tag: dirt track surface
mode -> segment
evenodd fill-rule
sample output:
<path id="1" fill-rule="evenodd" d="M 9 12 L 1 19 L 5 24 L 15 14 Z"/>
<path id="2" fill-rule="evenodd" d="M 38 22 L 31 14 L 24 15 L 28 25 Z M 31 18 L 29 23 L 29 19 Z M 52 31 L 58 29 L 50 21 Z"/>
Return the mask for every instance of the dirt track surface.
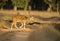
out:
<path id="1" fill-rule="evenodd" d="M 1 35 L 0 36 L 0 41 L 27 41 L 27 40 L 29 33 L 30 32 L 24 32 L 14 31 L 10 31 L 12 32 L 7 32 Z"/>
<path id="2" fill-rule="evenodd" d="M 59 33 L 54 30 L 55 29 L 45 27 L 44 29 L 38 29 L 31 32 L 18 31 L 9 31 L 4 33 L 0 35 L 0 41 L 60 41 L 60 34 L 57 34 Z M 2 33 L 1 31 L 0 33 Z"/>

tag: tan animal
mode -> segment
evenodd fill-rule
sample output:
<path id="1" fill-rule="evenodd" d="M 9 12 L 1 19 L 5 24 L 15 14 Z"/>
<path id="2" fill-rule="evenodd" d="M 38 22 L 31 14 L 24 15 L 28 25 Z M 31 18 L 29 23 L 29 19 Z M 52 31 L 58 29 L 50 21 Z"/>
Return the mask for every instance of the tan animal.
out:
<path id="1" fill-rule="evenodd" d="M 22 24 L 19 28 L 22 28 L 22 26 L 25 30 L 25 26 L 27 22 L 27 21 L 32 20 L 34 19 L 32 17 L 30 18 L 26 16 L 23 15 L 19 16 L 21 15 L 17 16 L 14 16 L 12 20 L 13 20 L 12 25 L 11 23 L 11 28 L 12 30 L 14 24 L 14 27 L 18 28 L 16 25 L 18 21 L 19 22 Z"/>

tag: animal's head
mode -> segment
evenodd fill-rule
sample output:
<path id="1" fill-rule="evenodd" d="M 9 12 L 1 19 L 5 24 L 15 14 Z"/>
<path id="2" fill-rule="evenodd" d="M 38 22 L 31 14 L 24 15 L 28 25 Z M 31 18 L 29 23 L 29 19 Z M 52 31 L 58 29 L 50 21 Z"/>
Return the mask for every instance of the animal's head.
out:
<path id="1" fill-rule="evenodd" d="M 34 18 L 35 17 L 30 17 L 30 21 L 31 19 L 33 22 Z"/>

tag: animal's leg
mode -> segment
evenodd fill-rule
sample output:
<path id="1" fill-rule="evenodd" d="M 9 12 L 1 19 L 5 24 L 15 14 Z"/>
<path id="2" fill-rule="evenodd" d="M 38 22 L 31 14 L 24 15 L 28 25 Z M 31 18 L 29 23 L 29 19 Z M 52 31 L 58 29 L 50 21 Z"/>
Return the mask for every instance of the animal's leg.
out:
<path id="1" fill-rule="evenodd" d="M 19 29 L 18 28 L 16 24 L 16 21 L 14 24 L 15 28 Z"/>
<path id="2" fill-rule="evenodd" d="M 25 28 L 26 23 L 24 21 L 24 30 Z"/>
<path id="3" fill-rule="evenodd" d="M 21 23 L 22 25 L 18 28 L 22 28 L 23 27 L 23 23 Z"/>
<path id="4" fill-rule="evenodd" d="M 14 25 L 12 22 L 11 27 L 11 31 L 13 29 L 13 25 Z"/>

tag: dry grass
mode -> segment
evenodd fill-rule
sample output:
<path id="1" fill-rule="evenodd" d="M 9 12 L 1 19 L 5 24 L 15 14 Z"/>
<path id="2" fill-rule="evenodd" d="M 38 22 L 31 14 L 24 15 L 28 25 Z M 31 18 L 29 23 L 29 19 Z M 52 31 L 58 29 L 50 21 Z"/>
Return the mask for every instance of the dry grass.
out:
<path id="1" fill-rule="evenodd" d="M 26 32 L 31 32 L 33 30 L 29 28 L 24 28 L 26 29 L 22 28 L 19 30 Z"/>
<path id="2" fill-rule="evenodd" d="M 0 9 L 0 13 L 6 14 L 5 15 L 9 14 L 13 15 L 11 14 L 17 14 L 19 11 L 19 14 L 24 15 L 32 15 L 40 16 L 45 18 L 54 17 L 60 17 L 60 15 L 56 12 L 52 12 L 40 11 L 31 11 L 30 14 L 29 13 L 28 11 L 24 11 L 18 10 L 20 11 L 9 10 L 5 10 L 1 11 Z M 10 29 L 10 24 L 9 24 L 5 22 L 0 22 L 0 29 L 5 29 L 3 28 Z M 28 28 L 24 29 L 23 28 L 19 30 L 23 31 L 27 31 L 28 32 L 32 30 Z M 41 29 L 47 25 L 40 25 L 39 28 Z M 2 17 L 5 19 L 10 19 L 10 17 L 4 16 L 6 17 Z"/>
<path id="3" fill-rule="evenodd" d="M 26 32 L 32 32 L 33 30 L 28 28 L 24 28 L 26 29 L 22 28 L 20 29 L 1 29 L 0 31 L 5 31 L 6 32 L 11 31 L 15 31 Z"/>
<path id="4" fill-rule="evenodd" d="M 29 13 L 29 11 L 25 11 L 19 10 L 20 11 L 9 10 L 5 10 L 1 11 L 0 9 L 0 13 L 9 14 L 17 14 L 19 11 L 19 14 L 24 15 L 31 15 L 35 15 L 43 17 L 51 17 L 55 16 L 59 17 L 60 16 L 57 12 L 53 12 L 41 11 L 30 11 L 30 14 Z"/>

